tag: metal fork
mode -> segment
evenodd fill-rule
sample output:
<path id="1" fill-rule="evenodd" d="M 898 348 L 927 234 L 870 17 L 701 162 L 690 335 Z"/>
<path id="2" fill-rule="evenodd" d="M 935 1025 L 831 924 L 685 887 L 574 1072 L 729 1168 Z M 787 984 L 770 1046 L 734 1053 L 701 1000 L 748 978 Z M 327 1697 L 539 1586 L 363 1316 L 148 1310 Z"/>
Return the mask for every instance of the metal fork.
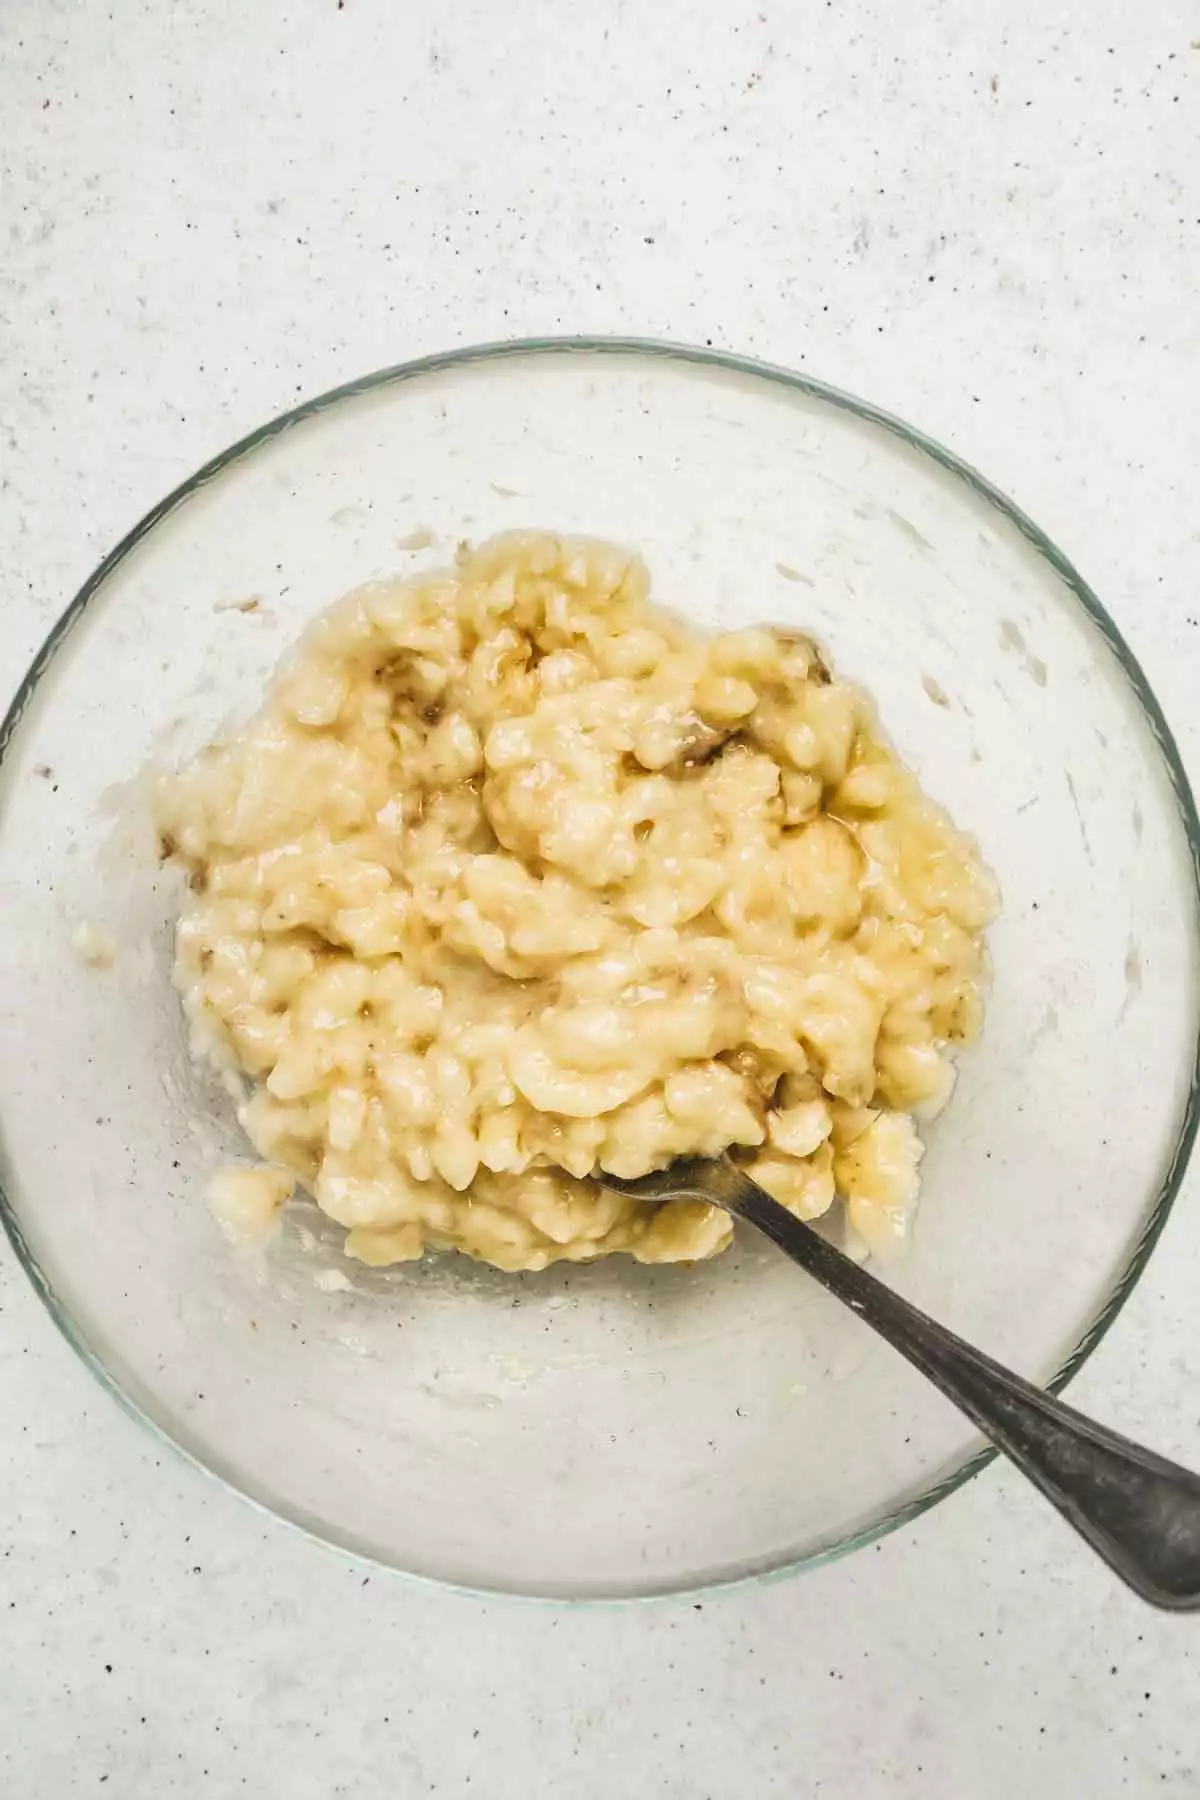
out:
<path id="1" fill-rule="evenodd" d="M 1041 1491 L 1120 1577 L 1151 1605 L 1178 1611 L 1200 1608 L 1200 1477 L 1092 1421 L 983 1354 L 899 1296 L 780 1205 L 727 1158 L 679 1160 L 662 1171 L 631 1182 L 600 1174 L 601 1184 L 632 1197 L 652 1201 L 689 1197 L 713 1203 L 753 1225 L 855 1312 L 942 1390 Z"/>

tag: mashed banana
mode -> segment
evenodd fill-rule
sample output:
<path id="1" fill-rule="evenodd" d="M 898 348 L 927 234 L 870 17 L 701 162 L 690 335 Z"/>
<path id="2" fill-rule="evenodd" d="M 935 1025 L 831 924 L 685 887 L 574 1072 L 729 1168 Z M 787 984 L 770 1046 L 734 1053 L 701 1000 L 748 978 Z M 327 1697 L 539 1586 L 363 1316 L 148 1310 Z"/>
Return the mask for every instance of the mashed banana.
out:
<path id="1" fill-rule="evenodd" d="M 869 702 L 798 635 L 765 627 L 705 636 L 651 606 L 642 562 L 604 543 L 517 532 L 461 552 L 452 570 L 349 594 L 309 629 L 250 726 L 162 782 L 157 815 L 165 849 L 189 870 L 192 892 L 178 926 L 177 977 L 199 1046 L 252 1078 L 240 1119 L 259 1153 L 302 1183 L 345 1230 L 348 1255 L 381 1265 L 452 1247 L 511 1271 L 626 1251 L 644 1262 L 701 1259 L 726 1247 L 732 1227 L 722 1211 L 690 1201 L 649 1207 L 584 1181 L 595 1170 L 636 1177 L 680 1155 L 732 1151 L 772 1194 L 805 1219 L 844 1199 L 850 1227 L 873 1250 L 904 1234 L 916 1197 L 921 1146 L 910 1113 L 939 1106 L 953 1082 L 945 1048 L 971 1039 L 980 1018 L 981 932 L 996 910 L 995 886 L 974 849 L 881 741 Z"/>

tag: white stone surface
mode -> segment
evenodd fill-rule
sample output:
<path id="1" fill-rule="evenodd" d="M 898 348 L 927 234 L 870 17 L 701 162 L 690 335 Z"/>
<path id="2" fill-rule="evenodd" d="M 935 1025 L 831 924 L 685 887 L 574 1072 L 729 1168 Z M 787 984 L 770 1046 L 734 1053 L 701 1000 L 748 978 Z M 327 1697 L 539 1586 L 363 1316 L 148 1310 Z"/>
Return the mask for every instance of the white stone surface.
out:
<path id="1" fill-rule="evenodd" d="M 455 343 L 542 332 L 625 331 L 712 342 L 800 366 L 889 407 L 951 444 L 1027 506 L 1097 586 L 1137 651 L 1198 772 L 1200 669 L 1200 13 L 1174 0 L 978 0 L 969 8 L 923 0 L 654 0 L 515 0 L 300 0 L 262 3 L 9 0 L 0 12 L 0 686 L 8 690 L 68 596 L 126 527 L 200 461 L 294 399 L 376 366 Z M 688 1800 L 820 1795 L 925 1799 L 1200 1793 L 1197 1624 L 1153 1615 L 1116 1587 L 1017 1478 L 994 1469 L 910 1530 L 823 1572 L 703 1604 L 580 1612 L 475 1601 L 417 1588 L 313 1547 L 161 1452 L 118 1412 L 69 1354 L 6 1252 L 0 1265 L 0 1792 L 17 1800 L 142 1796 L 660 1796 Z M 1119 1427 L 1200 1463 L 1200 1187 L 1195 1170 L 1149 1273 L 1072 1395 Z"/>

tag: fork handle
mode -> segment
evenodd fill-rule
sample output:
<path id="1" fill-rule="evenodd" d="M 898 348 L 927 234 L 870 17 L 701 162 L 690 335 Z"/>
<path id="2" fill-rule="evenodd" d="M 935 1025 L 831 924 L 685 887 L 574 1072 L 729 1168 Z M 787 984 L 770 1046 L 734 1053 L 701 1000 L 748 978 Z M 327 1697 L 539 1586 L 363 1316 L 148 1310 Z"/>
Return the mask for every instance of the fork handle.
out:
<path id="1" fill-rule="evenodd" d="M 1090 1420 L 964 1342 L 850 1260 L 729 1164 L 719 1202 L 753 1225 L 859 1315 L 946 1394 L 994 1444 L 1017 1465 L 1128 1585 L 1154 1606 L 1181 1611 L 1200 1608 L 1200 1477 Z"/>

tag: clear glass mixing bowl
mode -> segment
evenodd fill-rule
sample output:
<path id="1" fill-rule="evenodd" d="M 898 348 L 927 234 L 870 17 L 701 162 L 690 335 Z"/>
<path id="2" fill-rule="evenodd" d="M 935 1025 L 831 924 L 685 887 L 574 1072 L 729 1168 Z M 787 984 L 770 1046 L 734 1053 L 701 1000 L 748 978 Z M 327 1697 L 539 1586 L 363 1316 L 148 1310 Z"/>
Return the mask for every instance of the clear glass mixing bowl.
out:
<path id="1" fill-rule="evenodd" d="M 986 1028 L 929 1143 L 916 1244 L 887 1279 L 989 1351 L 1038 1380 L 1065 1381 L 1116 1314 L 1169 1210 L 1197 1121 L 1197 817 L 1170 734 L 1137 666 L 1092 592 L 1028 518 L 945 451 L 871 408 L 795 375 L 703 352 L 636 343 L 570 341 L 465 351 L 386 371 L 299 408 L 218 457 L 149 515 L 91 578 L 35 661 L 0 737 L 0 1173 L 8 1233 L 56 1321 L 102 1379 L 154 1428 L 240 1491 L 319 1536 L 405 1570 L 480 1589 L 583 1598 L 690 1589 L 811 1562 L 868 1540 L 944 1496 L 985 1460 L 966 1423 L 857 1321 L 757 1241 L 695 1270 L 609 1263 L 512 1278 L 454 1259 L 375 1273 L 340 1263 L 334 1230 L 301 1205 L 266 1257 L 234 1252 L 210 1215 L 203 1188 L 223 1155 L 244 1151 L 228 1095 L 190 1061 L 170 972 L 177 877 L 159 869 L 145 803 L 150 775 L 255 706 L 268 670 L 311 615 L 360 581 L 449 556 L 457 540 L 520 524 L 596 534 L 643 550 L 660 599 L 709 625 L 767 620 L 809 628 L 878 701 L 887 729 L 927 786 L 979 840 L 1004 889 Z M 113 933 L 116 967 L 87 969 L 70 948 L 81 920 Z"/>

